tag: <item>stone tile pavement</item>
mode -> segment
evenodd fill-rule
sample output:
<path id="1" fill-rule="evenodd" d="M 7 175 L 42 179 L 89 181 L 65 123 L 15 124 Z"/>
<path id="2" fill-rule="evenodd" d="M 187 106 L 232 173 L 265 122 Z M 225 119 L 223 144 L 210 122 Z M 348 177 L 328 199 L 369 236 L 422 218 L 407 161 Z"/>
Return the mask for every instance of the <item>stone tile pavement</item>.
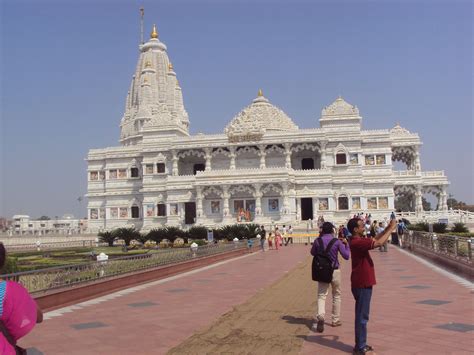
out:
<path id="1" fill-rule="evenodd" d="M 295 245 L 278 251 L 251 254 L 195 271 L 138 287 L 99 301 L 57 312 L 20 341 L 21 346 L 35 348 L 47 355 L 52 354 L 162 354 L 213 322 L 223 314 L 232 310 L 233 306 L 244 303 L 254 295 L 280 278 L 308 256 L 309 246 Z M 372 252 L 378 284 L 374 288 L 369 326 L 369 342 L 376 350 L 377 354 L 471 354 L 474 347 L 474 309 L 472 284 L 461 284 L 395 247 L 391 247 L 388 253 Z M 350 290 L 350 263 L 344 262 L 342 268 L 342 326 L 334 329 L 327 324 L 324 333 L 315 333 L 309 330 L 300 350 L 300 354 L 326 354 L 351 353 L 353 345 L 354 302 Z M 330 314 L 330 301 L 325 314 Z"/>

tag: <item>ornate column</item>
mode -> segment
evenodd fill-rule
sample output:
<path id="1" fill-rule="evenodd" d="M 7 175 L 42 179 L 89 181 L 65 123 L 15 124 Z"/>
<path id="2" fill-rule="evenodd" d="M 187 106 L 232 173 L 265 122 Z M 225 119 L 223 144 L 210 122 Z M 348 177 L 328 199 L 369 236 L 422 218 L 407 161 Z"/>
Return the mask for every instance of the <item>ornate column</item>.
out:
<path id="1" fill-rule="evenodd" d="M 200 186 L 196 186 L 196 193 L 197 211 L 197 217 L 199 218 L 203 216 L 203 204 L 202 187 Z"/>
<path id="2" fill-rule="evenodd" d="M 229 191 L 229 187 L 228 185 L 224 185 L 222 186 L 223 194 L 223 219 L 229 221 L 231 220 L 231 216 L 229 206 L 229 200 L 230 196 Z"/>
<path id="3" fill-rule="evenodd" d="M 261 191 L 262 184 L 254 184 L 255 190 L 256 191 L 255 196 L 256 202 L 255 211 L 255 215 L 258 216 L 262 215 L 262 213 L 261 200 L 263 195 Z"/>
<path id="4" fill-rule="evenodd" d="M 414 169 L 415 171 L 416 172 L 421 174 L 421 166 L 420 157 L 419 146 L 416 146 L 415 149 Z"/>
<path id="5" fill-rule="evenodd" d="M 261 145 L 259 146 L 260 164 L 260 169 L 265 169 L 266 167 L 266 162 L 265 157 L 266 159 L 265 145 Z"/>
<path id="6" fill-rule="evenodd" d="M 313 197 L 312 199 L 313 207 L 313 221 L 317 221 L 318 216 L 319 202 L 317 198 Z M 328 202 L 329 204 L 329 201 Z"/>
<path id="7" fill-rule="evenodd" d="M 285 166 L 288 170 L 289 169 L 291 168 L 291 143 L 286 143 L 284 144 L 285 152 Z"/>
<path id="8" fill-rule="evenodd" d="M 441 188 L 442 190 L 442 210 L 444 211 L 448 211 L 447 198 L 448 198 L 446 188 L 446 186 L 442 186 Z"/>
<path id="9" fill-rule="evenodd" d="M 282 195 L 283 193 L 283 209 L 282 214 L 286 214 L 285 215 L 289 213 L 289 204 L 288 189 L 288 185 L 287 183 L 283 183 L 282 186 L 283 190 Z"/>
<path id="10" fill-rule="evenodd" d="M 301 218 L 300 213 L 300 198 L 296 197 L 295 198 L 296 214 L 296 220 L 299 221 L 300 221 Z"/>
<path id="11" fill-rule="evenodd" d="M 422 190 L 420 185 L 417 185 L 416 187 L 416 191 L 415 198 L 416 196 L 415 205 L 415 212 L 417 213 L 421 213 L 423 212 L 422 197 Z"/>
<path id="12" fill-rule="evenodd" d="M 172 150 L 172 174 L 173 176 L 177 176 L 178 174 L 178 159 L 176 150 Z"/>
<path id="13" fill-rule="evenodd" d="M 206 148 L 204 149 L 205 153 L 205 169 L 206 171 L 210 171 L 211 169 L 211 160 L 212 156 L 211 154 L 211 150 L 210 148 Z"/>
<path id="14" fill-rule="evenodd" d="M 320 150 L 321 156 L 321 169 L 325 169 L 326 167 L 326 148 L 327 142 L 324 141 L 320 143 L 321 151 Z"/>
<path id="15" fill-rule="evenodd" d="M 235 151 L 235 147 L 229 147 L 230 153 L 229 152 L 230 160 L 230 168 L 231 170 L 235 170 L 236 166 L 235 161 L 236 156 Z"/>

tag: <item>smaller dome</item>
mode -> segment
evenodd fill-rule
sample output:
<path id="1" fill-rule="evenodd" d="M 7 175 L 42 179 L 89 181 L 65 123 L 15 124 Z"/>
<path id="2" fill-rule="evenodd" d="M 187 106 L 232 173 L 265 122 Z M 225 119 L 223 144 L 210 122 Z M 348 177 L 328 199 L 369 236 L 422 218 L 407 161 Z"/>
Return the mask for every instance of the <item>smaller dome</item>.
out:
<path id="1" fill-rule="evenodd" d="M 357 107 L 352 105 L 347 102 L 340 96 L 331 104 L 323 108 L 321 117 L 324 118 L 342 117 L 351 116 L 359 116 L 359 111 Z"/>
<path id="2" fill-rule="evenodd" d="M 247 137 L 247 140 L 259 139 L 268 131 L 293 131 L 298 130 L 298 126 L 280 109 L 270 103 L 268 99 L 264 97 L 262 92 L 260 89 L 257 97 L 253 100 L 252 104 L 248 106 L 238 113 L 226 127 L 225 132 L 231 140 L 243 140 L 238 137 L 244 138 Z"/>

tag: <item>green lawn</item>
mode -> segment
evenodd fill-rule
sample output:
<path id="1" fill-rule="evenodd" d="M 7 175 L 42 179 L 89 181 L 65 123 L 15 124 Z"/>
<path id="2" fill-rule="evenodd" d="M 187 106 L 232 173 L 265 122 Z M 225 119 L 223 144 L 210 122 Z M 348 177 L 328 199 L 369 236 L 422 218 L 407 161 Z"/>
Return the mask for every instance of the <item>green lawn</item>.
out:
<path id="1" fill-rule="evenodd" d="M 34 251 L 11 253 L 8 254 L 9 257 L 17 259 L 17 263 L 18 271 L 25 271 L 41 269 L 50 267 L 72 265 L 96 260 L 96 257 L 90 256 L 93 251 L 97 256 L 102 252 L 106 253 L 110 259 L 123 256 L 128 256 L 147 253 L 152 253 L 157 251 L 146 249 L 134 249 L 124 253 L 121 246 L 116 247 L 81 248 L 71 248 L 52 251 Z"/>

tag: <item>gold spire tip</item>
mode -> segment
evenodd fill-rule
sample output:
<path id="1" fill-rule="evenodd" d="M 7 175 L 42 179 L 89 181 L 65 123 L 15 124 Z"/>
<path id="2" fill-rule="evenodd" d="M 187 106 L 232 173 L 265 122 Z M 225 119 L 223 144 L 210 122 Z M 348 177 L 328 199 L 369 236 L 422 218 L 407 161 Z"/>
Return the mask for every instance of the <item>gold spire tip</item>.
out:
<path id="1" fill-rule="evenodd" d="M 263 94 L 262 89 L 259 89 L 258 93 L 258 97 L 263 97 Z"/>
<path id="2" fill-rule="evenodd" d="M 171 62 L 169 62 L 168 67 L 168 68 L 171 72 L 173 70 L 173 66 Z"/>
<path id="3" fill-rule="evenodd" d="M 156 27 L 156 26 L 154 23 L 152 31 L 150 35 L 151 38 L 153 39 L 157 39 L 158 37 L 158 33 Z"/>

